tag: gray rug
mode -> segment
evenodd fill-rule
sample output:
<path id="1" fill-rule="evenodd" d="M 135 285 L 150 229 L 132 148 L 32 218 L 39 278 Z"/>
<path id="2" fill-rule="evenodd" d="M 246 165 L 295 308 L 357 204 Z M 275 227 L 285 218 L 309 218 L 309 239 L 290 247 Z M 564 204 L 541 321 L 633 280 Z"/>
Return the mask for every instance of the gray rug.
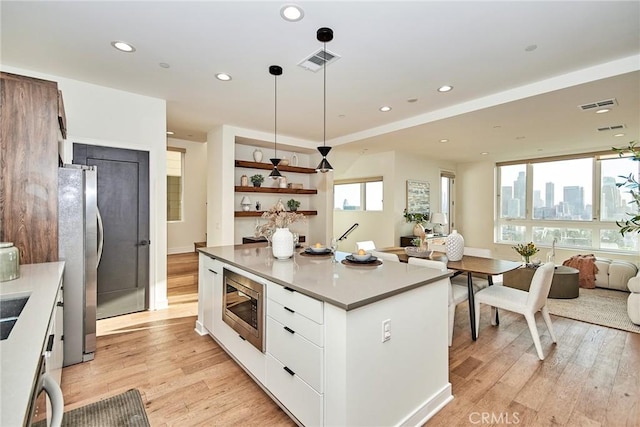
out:
<path id="1" fill-rule="evenodd" d="M 84 406 L 64 413 L 62 426 L 75 427 L 122 427 L 126 426 L 135 427 L 149 427 L 150 425 L 145 411 L 143 402 L 140 393 L 137 389 L 131 389 L 124 393 L 102 400 Z"/>
<path id="2" fill-rule="evenodd" d="M 627 300 L 629 293 L 620 291 L 597 288 L 591 289 L 579 288 L 580 296 L 575 299 L 548 299 L 548 306 L 550 313 L 559 316 L 599 325 L 636 333 L 640 333 L 640 326 L 633 324 L 630 320 L 627 313 Z"/>

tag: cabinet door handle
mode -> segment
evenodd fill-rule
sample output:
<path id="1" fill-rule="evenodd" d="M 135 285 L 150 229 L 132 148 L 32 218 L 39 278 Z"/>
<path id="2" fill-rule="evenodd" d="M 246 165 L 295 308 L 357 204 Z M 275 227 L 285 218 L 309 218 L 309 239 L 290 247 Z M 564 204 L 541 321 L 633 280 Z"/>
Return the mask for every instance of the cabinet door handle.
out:
<path id="1" fill-rule="evenodd" d="M 293 371 L 289 368 L 285 366 L 282 368 L 288 373 L 293 376 L 295 375 L 295 372 Z"/>
<path id="2" fill-rule="evenodd" d="M 293 293 L 294 291 L 295 293 L 295 290 L 289 287 L 285 286 L 284 289 L 288 291 Z"/>
<path id="3" fill-rule="evenodd" d="M 47 352 L 51 352 L 53 348 L 55 335 L 54 334 L 50 334 L 48 338 L 48 341 L 46 349 Z"/>
<path id="4" fill-rule="evenodd" d="M 246 338 L 242 337 L 244 336 L 238 335 L 240 339 L 243 339 L 241 340 L 246 341 Z"/>
<path id="5" fill-rule="evenodd" d="M 208 271 L 212 272 L 213 274 L 217 274 L 219 273 L 211 269 L 208 269 Z"/>
<path id="6" fill-rule="evenodd" d="M 291 313 L 295 313 L 295 311 L 285 306 L 284 305 L 284 309 L 290 312 Z"/>
<path id="7" fill-rule="evenodd" d="M 286 326 L 284 326 L 284 329 L 288 332 L 292 334 L 295 334 L 295 331 L 290 328 Z"/>

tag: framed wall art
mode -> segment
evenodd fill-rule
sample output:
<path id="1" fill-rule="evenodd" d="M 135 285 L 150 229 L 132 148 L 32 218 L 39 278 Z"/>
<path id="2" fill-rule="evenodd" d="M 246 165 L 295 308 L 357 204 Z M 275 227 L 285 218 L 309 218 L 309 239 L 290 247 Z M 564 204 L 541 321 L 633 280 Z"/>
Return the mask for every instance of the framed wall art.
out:
<path id="1" fill-rule="evenodd" d="M 426 214 L 430 213 L 430 186 L 428 182 L 413 180 L 407 180 L 406 187 L 407 213 L 421 213 Z"/>

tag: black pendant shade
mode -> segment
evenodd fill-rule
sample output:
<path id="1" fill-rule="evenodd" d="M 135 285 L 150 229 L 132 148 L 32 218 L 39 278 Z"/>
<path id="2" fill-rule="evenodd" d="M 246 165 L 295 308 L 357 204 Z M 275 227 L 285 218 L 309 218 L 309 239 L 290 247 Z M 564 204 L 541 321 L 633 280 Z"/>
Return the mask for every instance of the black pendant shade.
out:
<path id="1" fill-rule="evenodd" d="M 323 90 L 323 146 L 317 148 L 322 156 L 322 159 L 320 163 L 316 168 L 317 172 L 325 173 L 334 170 L 326 158 L 331 148 L 326 146 L 326 59 L 326 43 L 333 39 L 333 30 L 329 28 L 323 27 L 317 30 L 317 40 L 324 43 L 323 52 L 323 58 L 325 61 L 323 64 L 323 81 L 324 85 Z"/>
<path id="2" fill-rule="evenodd" d="M 270 178 L 276 179 L 282 176 L 277 167 L 279 164 L 281 159 L 277 157 L 277 76 L 281 75 L 283 71 L 282 67 L 275 65 L 269 66 L 269 73 L 274 76 L 274 158 L 269 159 L 273 163 L 273 168 L 269 176 Z"/>

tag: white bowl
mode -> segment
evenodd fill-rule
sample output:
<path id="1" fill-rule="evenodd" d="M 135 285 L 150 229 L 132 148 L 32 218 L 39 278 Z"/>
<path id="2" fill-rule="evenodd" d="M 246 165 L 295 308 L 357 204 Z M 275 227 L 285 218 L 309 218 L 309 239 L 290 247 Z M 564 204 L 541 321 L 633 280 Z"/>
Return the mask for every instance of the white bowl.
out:
<path id="1" fill-rule="evenodd" d="M 352 253 L 352 257 L 358 261 L 365 261 L 369 259 L 372 255 L 369 253 L 365 253 L 364 255 L 360 255 L 356 253 Z"/>
<path id="2" fill-rule="evenodd" d="M 421 251 L 419 248 L 412 246 L 408 246 L 404 248 L 406 254 L 409 256 L 417 257 L 422 258 L 429 258 L 433 252 L 432 250 Z"/>
<path id="3" fill-rule="evenodd" d="M 324 246 L 319 247 L 313 246 L 309 246 L 309 250 L 313 252 L 319 253 L 320 252 L 326 252 L 327 248 Z"/>

